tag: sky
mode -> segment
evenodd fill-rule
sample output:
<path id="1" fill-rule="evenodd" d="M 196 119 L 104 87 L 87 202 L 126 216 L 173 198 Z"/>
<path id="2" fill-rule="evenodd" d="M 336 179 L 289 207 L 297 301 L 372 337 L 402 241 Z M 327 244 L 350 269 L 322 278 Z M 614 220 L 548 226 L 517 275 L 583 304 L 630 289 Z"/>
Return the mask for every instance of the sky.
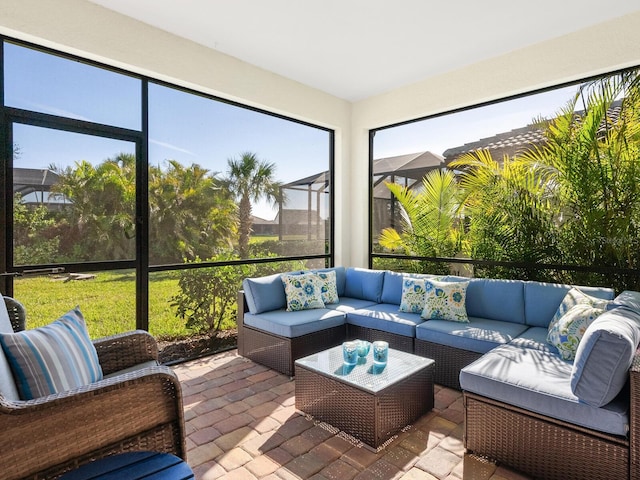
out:
<path id="1" fill-rule="evenodd" d="M 149 151 L 151 164 L 162 166 L 171 158 L 185 165 L 197 164 L 223 177 L 226 172 L 228 159 L 235 158 L 248 151 L 256 153 L 259 159 L 276 163 L 276 178 L 285 183 L 329 170 L 330 136 L 327 131 L 203 97 L 158 84 L 149 83 Z M 140 129 L 141 88 L 138 79 L 10 44 L 5 45 L 5 103 L 10 106 L 136 130 Z M 378 131 L 374 140 L 374 159 L 428 150 L 441 155 L 445 150 L 529 124 L 537 116 L 553 116 L 565 104 L 576 90 L 574 86 L 429 119 Z M 96 164 L 119 153 L 136 151 L 131 143 L 17 124 L 14 129 L 14 143 L 20 152 L 14 163 L 14 167 L 33 168 L 64 167 L 84 159 Z M 254 205 L 254 215 L 270 220 L 275 217 L 276 210 L 263 201 Z"/>

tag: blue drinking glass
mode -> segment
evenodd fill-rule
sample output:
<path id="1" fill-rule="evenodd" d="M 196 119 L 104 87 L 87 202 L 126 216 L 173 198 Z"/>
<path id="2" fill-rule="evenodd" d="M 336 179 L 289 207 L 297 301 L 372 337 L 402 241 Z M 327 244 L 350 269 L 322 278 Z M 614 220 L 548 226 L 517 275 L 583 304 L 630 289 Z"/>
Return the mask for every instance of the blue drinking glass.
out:
<path id="1" fill-rule="evenodd" d="M 342 344 L 342 347 L 344 364 L 350 366 L 356 365 L 358 357 L 358 344 L 353 341 L 347 341 Z"/>

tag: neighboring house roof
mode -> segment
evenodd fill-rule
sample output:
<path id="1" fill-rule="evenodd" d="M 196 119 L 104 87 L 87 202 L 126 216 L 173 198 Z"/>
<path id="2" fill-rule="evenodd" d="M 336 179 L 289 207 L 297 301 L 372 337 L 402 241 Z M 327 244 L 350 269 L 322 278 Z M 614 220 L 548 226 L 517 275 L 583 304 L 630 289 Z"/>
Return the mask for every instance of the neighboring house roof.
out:
<path id="1" fill-rule="evenodd" d="M 310 224 L 315 225 L 318 221 L 318 216 L 316 211 L 311 211 L 311 215 L 307 209 L 285 209 L 285 210 L 278 212 L 274 220 L 275 223 L 279 223 L 281 214 L 283 217 L 283 223 L 287 225 L 306 225 Z"/>
<path id="2" fill-rule="evenodd" d="M 59 176 L 51 170 L 45 169 L 15 168 L 13 170 L 13 177 L 14 191 L 25 195 L 34 191 L 50 191 L 50 187 L 59 181 Z"/>
<path id="3" fill-rule="evenodd" d="M 269 220 L 254 216 L 252 216 L 252 221 L 253 225 L 273 225 L 278 224 L 277 218 L 276 220 Z"/>
<path id="4" fill-rule="evenodd" d="M 386 199 L 390 198 L 390 192 L 384 182 L 389 181 L 402 181 L 399 179 L 404 179 L 403 183 L 407 186 L 414 184 L 422 179 L 429 171 L 445 167 L 444 157 L 428 151 L 423 151 L 415 153 L 383 158 L 374 159 L 373 164 L 373 174 L 376 178 L 373 187 L 374 198 L 382 198 Z"/>
<path id="5" fill-rule="evenodd" d="M 495 159 L 500 159 L 505 155 L 512 156 L 521 152 L 533 145 L 543 144 L 545 140 L 544 133 L 544 129 L 537 125 L 529 125 L 489 137 L 457 147 L 448 149 L 443 153 L 446 165 L 447 164 L 467 153 L 482 149 L 487 149 L 491 151 Z"/>
<path id="6" fill-rule="evenodd" d="M 416 179 L 420 179 L 430 170 L 440 168 L 444 165 L 444 157 L 428 151 L 402 155 L 398 156 L 374 159 L 373 164 L 373 175 L 392 175 Z"/>
<path id="7" fill-rule="evenodd" d="M 539 124 L 531 124 L 526 126 L 501 133 L 453 148 L 447 149 L 443 154 L 445 163 L 448 164 L 462 155 L 470 152 L 482 149 L 487 149 L 491 151 L 494 159 L 501 160 L 505 154 L 511 157 L 524 151 L 530 147 L 536 145 L 542 145 L 545 141 L 544 128 Z M 618 119 L 621 109 L 622 100 L 618 100 L 612 103 L 607 113 L 607 118 L 609 122 L 614 122 Z M 576 117 L 582 117 L 586 111 L 582 110 L 575 113 Z M 606 126 L 603 124 L 602 129 Z"/>

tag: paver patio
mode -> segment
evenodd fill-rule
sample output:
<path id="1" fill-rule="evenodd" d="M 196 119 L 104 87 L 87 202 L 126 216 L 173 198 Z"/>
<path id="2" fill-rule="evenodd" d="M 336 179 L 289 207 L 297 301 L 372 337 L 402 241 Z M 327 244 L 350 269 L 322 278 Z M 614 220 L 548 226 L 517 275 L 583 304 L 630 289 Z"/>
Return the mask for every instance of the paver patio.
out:
<path id="1" fill-rule="evenodd" d="M 304 479 L 323 480 L 379 479 L 430 480 L 438 479 L 521 480 L 527 478 L 506 468 L 477 460 L 463 459 L 463 406 L 461 392 L 435 386 L 435 408 L 402 432 L 384 449 L 375 453 L 327 425 L 318 424 L 295 410 L 294 380 L 239 356 L 231 351 L 187 362 L 173 367 L 180 379 L 183 388 L 187 441 L 188 461 L 199 480 L 263 479 L 274 480 Z"/>

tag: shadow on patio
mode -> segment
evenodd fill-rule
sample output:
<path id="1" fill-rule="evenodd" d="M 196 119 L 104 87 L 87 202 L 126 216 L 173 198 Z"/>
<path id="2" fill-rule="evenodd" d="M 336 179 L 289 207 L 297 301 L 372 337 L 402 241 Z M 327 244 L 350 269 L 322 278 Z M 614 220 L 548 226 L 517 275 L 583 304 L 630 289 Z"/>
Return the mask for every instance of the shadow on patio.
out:
<path id="1" fill-rule="evenodd" d="M 484 462 L 463 458 L 463 408 L 461 392 L 435 386 L 435 408 L 402 432 L 384 449 L 377 453 L 361 446 L 347 436 L 325 425 L 320 425 L 295 410 L 294 380 L 239 356 L 233 350 L 227 352 L 173 366 L 182 383 L 187 437 L 188 463 L 193 467 L 197 480 L 228 479 L 286 479 L 342 480 L 395 479 L 525 479 L 513 471 Z"/>

